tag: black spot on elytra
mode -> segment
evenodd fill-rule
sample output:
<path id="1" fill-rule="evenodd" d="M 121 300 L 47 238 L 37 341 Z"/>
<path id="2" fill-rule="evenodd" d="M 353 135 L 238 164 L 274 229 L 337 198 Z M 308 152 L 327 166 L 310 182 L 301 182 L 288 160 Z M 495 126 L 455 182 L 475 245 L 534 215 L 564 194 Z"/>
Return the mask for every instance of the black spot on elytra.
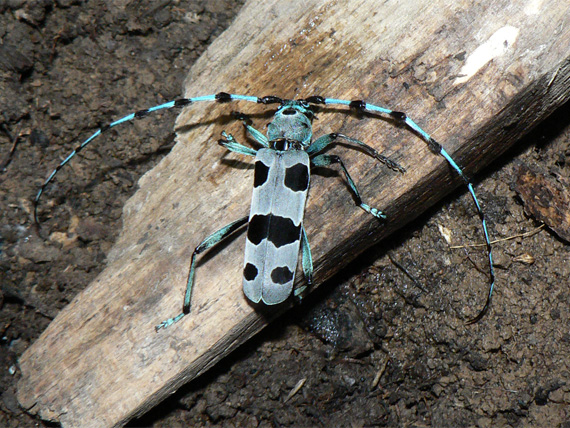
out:
<path id="1" fill-rule="evenodd" d="M 249 263 L 247 263 L 244 269 L 243 274 L 245 279 L 249 281 L 252 281 L 257 277 L 258 273 L 258 269 L 253 264 Z"/>
<path id="2" fill-rule="evenodd" d="M 279 284 L 284 284 L 292 280 L 293 278 L 293 272 L 286 266 L 282 267 L 278 267 L 274 269 L 271 273 L 271 278 L 274 283 Z"/>
<path id="3" fill-rule="evenodd" d="M 270 214 L 268 215 L 254 215 L 249 222 L 247 239 L 255 245 L 258 245 L 263 239 L 267 239 L 271 242 L 278 248 L 285 245 L 290 244 L 300 239 L 301 225 L 296 226 L 290 218 L 281 217 Z"/>
<path id="4" fill-rule="evenodd" d="M 259 160 L 255 162 L 254 177 L 254 188 L 261 186 L 266 182 L 268 177 L 269 167 L 264 164 L 263 162 Z"/>
<path id="5" fill-rule="evenodd" d="M 262 215 L 254 215 L 250 220 L 248 226 L 247 238 L 252 244 L 258 245 L 263 239 L 267 238 L 269 226 L 268 216 Z"/>
<path id="6" fill-rule="evenodd" d="M 309 181 L 309 171 L 307 165 L 300 163 L 298 163 L 286 169 L 285 177 L 284 182 L 285 186 L 295 192 L 300 191 L 305 191 L 308 189 Z"/>

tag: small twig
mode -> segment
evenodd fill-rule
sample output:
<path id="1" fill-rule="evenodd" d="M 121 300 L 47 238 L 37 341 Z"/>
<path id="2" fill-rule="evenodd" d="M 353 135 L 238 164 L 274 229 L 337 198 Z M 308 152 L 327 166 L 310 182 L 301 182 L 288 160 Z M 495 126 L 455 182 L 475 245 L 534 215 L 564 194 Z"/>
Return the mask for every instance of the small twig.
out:
<path id="1" fill-rule="evenodd" d="M 381 378 L 385 371 L 386 371 L 387 365 L 390 359 L 388 358 L 387 357 L 382 367 L 376 374 L 372 382 L 371 386 L 371 390 L 374 390 L 377 386 L 378 385 Z"/>
<path id="2" fill-rule="evenodd" d="M 5 172 L 8 166 L 12 160 L 14 154 L 18 143 L 20 139 L 20 135 L 19 135 L 15 138 L 13 137 L 7 128 L 5 124 L 1 124 L 1 128 L 3 132 L 7 135 L 9 139 L 12 143 L 12 146 L 6 158 L 0 165 L 0 172 Z"/>
<path id="3" fill-rule="evenodd" d="M 428 291 L 424 288 L 423 288 L 419 281 L 409 273 L 407 269 L 397 261 L 394 259 L 390 253 L 388 253 L 388 256 L 391 262 L 403 273 L 412 281 L 417 288 L 424 292 Z"/>
<path id="4" fill-rule="evenodd" d="M 293 397 L 304 385 L 307 379 L 308 378 L 304 378 L 299 381 L 289 393 L 285 399 L 284 402 L 285 403 Z"/>
<path id="5" fill-rule="evenodd" d="M 516 235 L 511 236 L 506 238 L 498 239 L 490 242 L 490 244 L 495 244 L 497 243 L 514 239 L 521 237 L 525 238 L 533 235 L 537 233 L 545 227 L 545 224 L 542 225 L 531 231 Z M 461 249 L 471 247 L 484 247 L 487 245 L 483 243 L 481 244 L 468 244 L 456 246 L 450 246 L 451 249 Z"/>

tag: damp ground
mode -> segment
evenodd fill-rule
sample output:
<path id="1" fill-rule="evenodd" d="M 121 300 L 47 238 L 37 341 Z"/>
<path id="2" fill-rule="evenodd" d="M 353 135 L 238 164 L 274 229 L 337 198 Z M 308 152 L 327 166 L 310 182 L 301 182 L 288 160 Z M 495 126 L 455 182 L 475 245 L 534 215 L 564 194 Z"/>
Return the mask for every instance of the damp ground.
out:
<path id="1" fill-rule="evenodd" d="M 521 163 L 554 178 L 570 176 L 570 109 L 565 107 L 479 176 L 476 189 L 485 207 L 493 239 L 513 238 L 495 244 L 497 288 L 491 311 L 478 325 L 464 324 L 483 305 L 485 293 L 484 253 L 476 249 L 449 249 L 451 245 L 480 242 L 480 228 L 468 194 L 457 191 L 405 229 L 371 250 L 244 346 L 131 425 L 160 427 L 177 426 L 265 427 L 276 426 L 428 426 L 441 427 L 554 426 L 570 427 L 570 356 L 569 244 L 527 215 L 514 187 Z M 75 136 L 87 136 L 100 125 L 132 111 L 179 97 L 184 77 L 192 63 L 229 24 L 241 5 L 231 1 L 131 2 L 124 8 L 108 6 L 108 1 L 0 2 L 0 112 L 0 198 L 1 202 L 0 243 L 0 426 L 49 426 L 19 409 L 15 396 L 19 376 L 17 360 L 57 314 L 104 269 L 106 256 L 120 230 L 122 205 L 136 189 L 137 178 L 153 166 L 172 148 L 174 115 L 165 114 L 107 134 L 106 142 L 85 152 L 74 166 L 63 172 L 44 201 L 41 215 L 49 234 L 45 241 L 30 240 L 33 197 L 50 170 L 76 146 Z"/>

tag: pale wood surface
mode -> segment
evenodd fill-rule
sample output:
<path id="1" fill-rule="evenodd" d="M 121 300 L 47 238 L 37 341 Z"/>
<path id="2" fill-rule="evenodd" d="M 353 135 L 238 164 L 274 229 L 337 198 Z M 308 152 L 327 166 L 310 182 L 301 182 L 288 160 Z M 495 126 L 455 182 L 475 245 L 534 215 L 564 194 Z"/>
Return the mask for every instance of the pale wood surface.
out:
<path id="1" fill-rule="evenodd" d="M 277 95 L 290 98 L 319 94 L 333 98 L 364 99 L 406 112 L 445 146 L 470 175 L 498 156 L 569 97 L 570 45 L 570 14 L 566 2 L 537 1 L 515 4 L 509 1 L 457 2 L 271 1 L 249 1 L 231 27 L 217 39 L 189 73 L 186 97 L 222 91 L 253 95 Z M 199 265 L 192 314 L 168 330 L 154 333 L 154 324 L 179 312 L 191 251 L 207 234 L 248 212 L 252 172 L 250 159 L 227 153 L 215 143 L 224 128 L 244 141 L 242 126 L 217 119 L 235 109 L 252 114 L 268 109 L 244 103 L 227 106 L 199 104 L 186 109 L 178 121 L 179 141 L 168 157 L 141 179 L 140 189 L 125 207 L 124 230 L 110 254 L 108 268 L 60 314 L 20 361 L 22 373 L 18 395 L 21 404 L 43 418 L 60 422 L 66 427 L 118 426 L 152 407 L 186 382 L 198 376 L 270 322 L 250 306 L 241 292 L 243 234 Z M 421 140 L 385 121 L 326 111 L 319 114 L 314 128 L 316 136 L 335 130 L 364 140 L 409 169 L 405 176 L 392 172 L 361 153 L 338 148 L 367 202 L 384 210 L 390 218 L 384 225 L 356 208 L 341 178 L 315 176 L 307 209 L 306 226 L 315 259 L 317 283 L 333 275 L 354 257 L 415 217 L 460 183 L 441 157 L 433 156 Z M 267 119 L 253 116 L 261 130 Z"/>

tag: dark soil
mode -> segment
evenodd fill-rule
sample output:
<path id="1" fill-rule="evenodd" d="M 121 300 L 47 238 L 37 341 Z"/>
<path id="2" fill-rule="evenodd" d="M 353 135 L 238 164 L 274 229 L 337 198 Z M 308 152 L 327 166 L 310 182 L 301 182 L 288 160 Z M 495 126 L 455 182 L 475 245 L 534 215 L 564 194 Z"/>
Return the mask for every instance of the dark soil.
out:
<path id="1" fill-rule="evenodd" d="M 464 322 L 482 306 L 486 289 L 484 255 L 477 250 L 451 250 L 443 235 L 448 229 L 453 245 L 480 241 L 480 227 L 468 193 L 458 192 L 383 245 L 369 251 L 346 270 L 204 376 L 191 383 L 131 425 L 136 426 L 439 426 L 535 426 L 570 427 L 570 309 L 569 305 L 570 245 L 545 228 L 533 235 L 498 243 L 494 245 L 498 280 L 495 299 L 488 315 L 478 325 L 466 326 Z M 40 210 L 46 242 L 40 246 L 30 244 L 32 232 L 32 200 L 47 175 L 76 146 L 78 136 L 84 138 L 110 119 L 181 96 L 182 81 L 192 63 L 238 12 L 241 2 L 224 1 L 132 2 L 124 8 L 101 1 L 11 1 L 0 2 L 0 167 L 0 288 L 0 427 L 44 425 L 21 410 L 14 397 L 19 376 L 17 359 L 57 314 L 81 290 L 105 267 L 105 257 L 121 226 L 121 210 L 141 174 L 153 167 L 172 146 L 174 114 L 159 115 L 106 134 L 106 140 L 79 155 L 48 191 Z M 540 225 L 524 214 L 524 208 L 513 189 L 518 164 L 523 163 L 552 177 L 570 177 L 570 109 L 567 105 L 519 144 L 518 148 L 490 167 L 476 189 L 485 208 L 493 239 L 502 239 L 533 230 Z M 473 277 L 480 278 L 480 287 L 467 289 Z M 302 383 L 298 392 L 287 400 L 288 394 Z"/>

